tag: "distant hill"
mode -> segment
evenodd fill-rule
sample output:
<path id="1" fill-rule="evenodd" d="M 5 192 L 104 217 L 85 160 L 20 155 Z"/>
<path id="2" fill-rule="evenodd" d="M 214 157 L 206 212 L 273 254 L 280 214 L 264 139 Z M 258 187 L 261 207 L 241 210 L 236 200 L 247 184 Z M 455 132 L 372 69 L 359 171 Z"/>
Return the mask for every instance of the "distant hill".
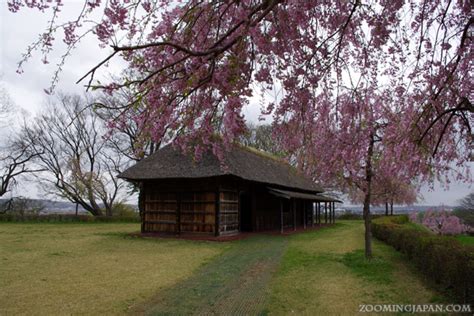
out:
<path id="1" fill-rule="evenodd" d="M 401 206 L 393 206 L 394 214 L 410 213 L 413 212 L 423 212 L 429 210 L 437 210 L 435 211 L 444 210 L 451 211 L 453 208 L 453 206 L 443 205 L 445 206 L 436 205 L 438 206 L 430 205 L 423 205 Z M 362 213 L 363 209 L 363 205 L 352 205 L 344 206 L 344 205 L 340 207 L 338 211 L 341 212 L 344 210 L 350 211 L 354 213 Z M 385 214 L 385 206 L 381 207 L 382 206 L 376 206 L 378 207 L 371 206 L 371 213 L 376 214 Z"/>
<path id="2" fill-rule="evenodd" d="M 29 199 L 36 204 L 40 204 L 44 206 L 44 209 L 39 213 L 43 215 L 50 214 L 74 214 L 76 210 L 76 204 L 68 201 L 57 201 L 46 199 Z M 89 213 L 80 206 L 78 208 L 78 214 L 87 214 Z M 10 199 L 0 199 L 0 205 L 8 201 Z M 127 204 L 136 210 L 138 210 L 137 205 Z"/>

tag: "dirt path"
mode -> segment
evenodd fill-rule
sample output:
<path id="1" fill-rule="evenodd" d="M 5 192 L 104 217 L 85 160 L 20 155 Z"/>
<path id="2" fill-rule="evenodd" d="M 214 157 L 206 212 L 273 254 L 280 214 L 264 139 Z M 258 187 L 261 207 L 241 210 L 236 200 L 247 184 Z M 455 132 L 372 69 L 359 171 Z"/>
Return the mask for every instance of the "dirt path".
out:
<path id="1" fill-rule="evenodd" d="M 132 311 L 132 314 L 157 315 L 257 315 L 265 313 L 266 301 L 270 295 L 268 284 L 273 274 L 277 270 L 283 254 L 287 246 L 287 238 L 277 236 L 254 237 L 235 242 L 219 257 L 205 265 L 190 278 L 183 281 L 170 288 L 164 289 L 152 300 L 146 304 Z"/>

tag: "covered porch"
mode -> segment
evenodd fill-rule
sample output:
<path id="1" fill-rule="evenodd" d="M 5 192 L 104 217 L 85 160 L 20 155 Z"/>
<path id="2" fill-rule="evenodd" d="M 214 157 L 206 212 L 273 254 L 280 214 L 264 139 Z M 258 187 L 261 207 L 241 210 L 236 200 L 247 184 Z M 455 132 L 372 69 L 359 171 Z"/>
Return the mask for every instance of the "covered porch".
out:
<path id="1" fill-rule="evenodd" d="M 314 228 L 316 225 L 320 226 L 323 224 L 331 224 L 335 223 L 335 203 L 343 203 L 340 200 L 320 194 L 311 194 L 284 190 L 268 187 L 268 192 L 272 195 L 278 197 L 279 201 L 280 229 L 280 233 L 283 233 L 289 230 L 297 231 L 298 227 L 305 229 L 308 227 Z"/>

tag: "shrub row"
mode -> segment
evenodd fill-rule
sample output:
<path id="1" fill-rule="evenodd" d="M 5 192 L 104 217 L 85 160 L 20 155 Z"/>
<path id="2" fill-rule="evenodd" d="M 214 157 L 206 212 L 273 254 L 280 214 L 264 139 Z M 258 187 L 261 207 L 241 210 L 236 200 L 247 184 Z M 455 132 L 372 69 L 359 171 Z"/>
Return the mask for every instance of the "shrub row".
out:
<path id="1" fill-rule="evenodd" d="M 407 224 L 408 220 L 408 216 L 397 216 L 395 217 L 385 217 L 377 219 L 372 222 L 372 233 L 377 239 L 382 240 L 407 256 L 422 273 L 440 290 L 446 294 L 458 303 L 474 304 L 474 246 L 462 245 L 459 241 L 452 237 L 435 235 L 427 231 L 418 229 L 410 224 Z"/>
<path id="2" fill-rule="evenodd" d="M 0 217 L 0 222 L 50 222 L 54 223 L 59 222 L 140 222 L 140 216 L 135 216 L 132 217 L 128 216 L 95 216 L 85 215 L 63 214 L 36 215 L 29 215 L 7 214 L 2 214 Z"/>

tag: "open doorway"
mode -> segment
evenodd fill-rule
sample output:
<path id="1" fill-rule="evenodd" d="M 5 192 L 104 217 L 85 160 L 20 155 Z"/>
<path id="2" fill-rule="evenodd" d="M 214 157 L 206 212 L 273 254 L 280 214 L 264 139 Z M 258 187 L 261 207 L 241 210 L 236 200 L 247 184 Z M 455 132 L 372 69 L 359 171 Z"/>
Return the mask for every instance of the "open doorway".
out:
<path id="1" fill-rule="evenodd" d="M 247 231 L 252 231 L 252 218 L 251 213 L 252 207 L 251 196 L 249 192 L 241 192 L 239 197 L 240 201 L 239 200 L 240 208 L 240 230 L 244 232 Z"/>

